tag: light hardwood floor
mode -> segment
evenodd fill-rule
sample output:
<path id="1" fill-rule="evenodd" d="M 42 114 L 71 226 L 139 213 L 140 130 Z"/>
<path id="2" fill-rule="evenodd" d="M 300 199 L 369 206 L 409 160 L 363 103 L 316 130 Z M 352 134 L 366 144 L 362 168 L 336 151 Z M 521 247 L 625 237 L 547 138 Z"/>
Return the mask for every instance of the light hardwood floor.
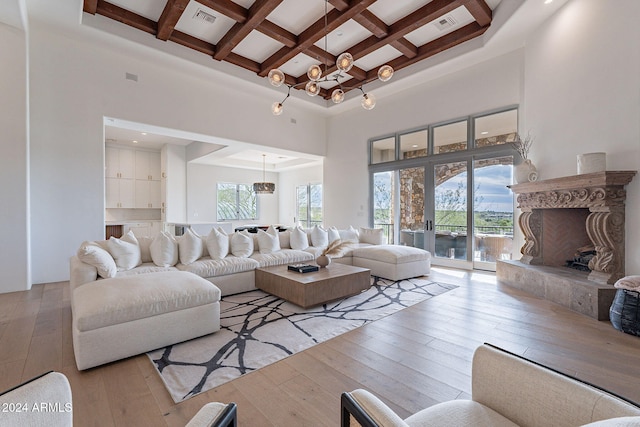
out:
<path id="1" fill-rule="evenodd" d="M 434 268 L 430 279 L 461 286 L 454 290 L 340 336 L 178 404 L 174 404 L 147 357 L 142 355 L 82 372 L 75 368 L 71 335 L 71 315 L 67 282 L 36 285 L 29 291 L 0 295 L 0 391 L 49 370 L 57 370 L 67 375 L 72 386 L 74 419 L 76 426 L 182 426 L 208 401 L 237 402 L 240 426 L 339 426 L 340 392 L 364 387 L 379 396 L 402 417 L 439 402 L 469 396 L 471 359 L 474 349 L 483 342 L 489 342 L 606 388 L 636 402 L 640 402 L 640 338 L 616 331 L 609 322 L 599 322 L 528 294 L 496 283 L 493 274 Z"/>

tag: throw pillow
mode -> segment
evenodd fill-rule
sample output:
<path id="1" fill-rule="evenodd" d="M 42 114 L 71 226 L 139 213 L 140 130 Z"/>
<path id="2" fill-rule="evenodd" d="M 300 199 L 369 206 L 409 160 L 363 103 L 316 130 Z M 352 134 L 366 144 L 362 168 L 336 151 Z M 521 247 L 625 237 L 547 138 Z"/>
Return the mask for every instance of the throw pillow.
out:
<path id="1" fill-rule="evenodd" d="M 307 249 L 309 245 L 307 233 L 303 229 L 303 228 L 299 226 L 291 230 L 290 237 L 290 245 L 292 249 L 297 250 L 302 250 Z"/>
<path id="2" fill-rule="evenodd" d="M 153 262 L 158 266 L 165 267 L 174 266 L 178 261 L 179 257 L 177 243 L 175 237 L 165 231 L 161 231 L 154 239 L 150 246 L 150 251 Z"/>
<path id="3" fill-rule="evenodd" d="M 328 239 L 329 243 L 331 243 L 337 240 L 341 240 L 341 238 L 339 232 L 336 227 L 332 226 L 327 230 L 328 232 Z"/>
<path id="4" fill-rule="evenodd" d="M 149 236 L 142 236 L 137 238 L 141 254 L 141 263 L 148 263 L 152 262 L 150 251 L 150 245 L 154 238 L 155 237 Z"/>
<path id="5" fill-rule="evenodd" d="M 328 232 L 323 228 L 321 226 L 315 225 L 311 232 L 311 242 L 314 247 L 327 247 L 329 242 L 328 237 Z"/>
<path id="6" fill-rule="evenodd" d="M 378 229 L 362 228 L 361 226 L 359 234 L 359 239 L 360 243 L 366 243 L 374 245 L 380 245 L 384 244 L 384 240 L 383 229 L 380 228 Z"/>
<path id="7" fill-rule="evenodd" d="M 103 278 L 111 278 L 116 276 L 117 272 L 117 267 L 115 262 L 110 253 L 103 249 L 94 242 L 84 241 L 77 252 L 77 257 L 82 261 L 95 267 L 99 276 Z"/>
<path id="8" fill-rule="evenodd" d="M 234 256 L 239 257 L 245 258 L 251 256 L 253 252 L 253 238 L 247 234 L 240 232 L 235 232 L 231 237 L 230 242 L 231 252 Z"/>
<path id="9" fill-rule="evenodd" d="M 266 232 L 260 229 L 258 231 L 257 235 L 259 246 L 259 252 L 262 254 L 267 254 L 278 251 L 280 250 L 280 246 L 278 234 L 277 230 L 271 226 L 270 226 Z"/>
<path id="10" fill-rule="evenodd" d="M 114 259 L 119 271 L 123 271 L 130 270 L 141 264 L 141 254 L 138 242 L 131 229 L 126 235 L 119 239 L 112 236 L 107 242 L 108 249 Z"/>
<path id="11" fill-rule="evenodd" d="M 177 239 L 179 254 L 179 259 L 182 264 L 189 265 L 202 257 L 203 250 L 202 247 L 202 238 L 189 228 L 186 228 L 184 234 Z"/>
<path id="12" fill-rule="evenodd" d="M 218 260 L 223 259 L 227 256 L 229 252 L 230 240 L 228 235 L 220 228 L 213 228 L 207 237 L 206 245 L 208 249 L 209 256 L 213 259 L 217 259 Z"/>
<path id="13" fill-rule="evenodd" d="M 350 225 L 349 229 L 339 230 L 340 239 L 344 241 L 355 241 L 357 242 L 359 240 L 358 231 L 351 226 Z"/>
<path id="14" fill-rule="evenodd" d="M 281 249 L 288 249 L 291 247 L 290 244 L 290 230 L 286 230 L 284 231 L 280 231 L 278 234 L 279 240 L 279 244 Z"/>

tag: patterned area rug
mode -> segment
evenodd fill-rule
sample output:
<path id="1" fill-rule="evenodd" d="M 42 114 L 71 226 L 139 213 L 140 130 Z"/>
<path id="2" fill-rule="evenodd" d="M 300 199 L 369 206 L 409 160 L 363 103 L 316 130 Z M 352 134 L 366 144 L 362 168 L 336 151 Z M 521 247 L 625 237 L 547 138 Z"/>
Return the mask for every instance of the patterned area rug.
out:
<path id="1" fill-rule="evenodd" d="M 147 353 L 175 402 L 179 402 L 315 345 L 326 340 L 420 302 L 458 287 L 431 281 L 424 277 L 395 282 L 373 277 L 370 289 L 355 296 L 309 309 L 305 309 L 258 290 L 224 297 L 221 301 L 221 329 L 216 333 Z"/>

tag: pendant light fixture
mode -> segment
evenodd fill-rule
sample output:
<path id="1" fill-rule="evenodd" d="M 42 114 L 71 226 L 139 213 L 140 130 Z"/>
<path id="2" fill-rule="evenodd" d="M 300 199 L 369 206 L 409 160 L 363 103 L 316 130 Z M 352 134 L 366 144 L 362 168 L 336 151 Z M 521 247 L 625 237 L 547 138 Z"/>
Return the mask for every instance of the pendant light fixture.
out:
<path id="1" fill-rule="evenodd" d="M 257 194 L 273 194 L 275 190 L 275 183 L 270 182 L 266 182 L 266 176 L 265 178 L 266 172 L 265 159 L 266 155 L 262 153 L 263 161 L 263 178 L 262 182 L 257 182 L 253 183 L 253 191 Z"/>
<path id="2" fill-rule="evenodd" d="M 337 104 L 342 103 L 345 97 L 345 92 L 351 89 L 359 89 L 362 93 L 361 104 L 363 108 L 370 110 L 374 108 L 376 103 L 375 97 L 370 93 L 365 92 L 362 85 L 347 87 L 343 86 L 339 79 L 347 78 L 346 74 L 354 66 L 354 58 L 350 53 L 344 52 L 338 56 L 336 61 L 337 73 L 330 77 L 327 73 L 328 68 L 326 62 L 324 64 L 324 77 L 322 67 L 316 64 L 310 66 L 307 72 L 308 82 L 303 82 L 291 85 L 285 82 L 285 74 L 279 69 L 272 69 L 268 74 L 268 79 L 272 86 L 279 87 L 284 84 L 288 87 L 288 93 L 282 101 L 273 103 L 271 107 L 273 115 L 281 115 L 283 111 L 283 104 L 290 95 L 292 88 L 296 88 L 305 85 L 305 91 L 308 95 L 313 97 L 319 95 L 321 88 L 320 83 L 329 82 L 335 82 L 338 87 L 333 90 L 330 97 L 333 102 Z M 394 71 L 390 65 L 383 65 L 378 69 L 377 77 L 380 81 L 385 82 L 389 81 L 393 75 Z M 324 42 L 324 51 L 328 52 L 327 46 L 328 32 L 328 0 L 325 0 L 324 27 L 325 27 Z"/>

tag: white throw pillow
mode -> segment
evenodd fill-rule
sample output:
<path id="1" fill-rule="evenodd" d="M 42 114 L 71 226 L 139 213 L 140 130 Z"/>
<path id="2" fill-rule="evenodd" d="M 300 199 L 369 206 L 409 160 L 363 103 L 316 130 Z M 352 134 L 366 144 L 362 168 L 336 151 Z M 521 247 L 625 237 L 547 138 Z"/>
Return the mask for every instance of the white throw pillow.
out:
<path id="1" fill-rule="evenodd" d="M 150 245 L 154 238 L 153 236 L 141 236 L 137 238 L 141 254 L 141 263 L 147 263 L 152 262 L 150 251 Z"/>
<path id="2" fill-rule="evenodd" d="M 107 243 L 109 251 L 114 259 L 119 271 L 123 271 L 130 270 L 141 264 L 141 254 L 138 242 L 131 229 L 127 234 L 120 239 L 111 236 Z"/>
<path id="3" fill-rule="evenodd" d="M 309 247 L 308 237 L 306 232 L 304 231 L 302 227 L 299 226 L 291 230 L 290 237 L 290 245 L 292 249 L 297 250 L 303 250 Z"/>
<path id="4" fill-rule="evenodd" d="M 314 247 L 324 247 L 328 246 L 329 242 L 328 235 L 328 231 L 321 227 L 322 226 L 315 225 L 311 232 L 311 242 Z"/>
<path id="5" fill-rule="evenodd" d="M 213 228 L 207 237 L 206 244 L 210 258 L 219 260 L 224 259 L 228 255 L 230 246 L 229 237 L 226 233 L 222 228 Z"/>
<path id="6" fill-rule="evenodd" d="M 189 228 L 186 228 L 184 234 L 177 239 L 178 245 L 180 262 L 185 265 L 191 264 L 202 257 L 203 250 L 202 239 L 194 231 Z"/>
<path id="7" fill-rule="evenodd" d="M 337 240 L 340 240 L 341 238 L 339 232 L 336 227 L 332 226 L 327 230 L 328 232 L 328 239 L 329 243 L 331 243 Z"/>
<path id="8" fill-rule="evenodd" d="M 284 231 L 280 231 L 278 234 L 279 240 L 279 244 L 281 249 L 287 249 L 291 248 L 290 243 L 290 230 L 286 230 Z"/>
<path id="9" fill-rule="evenodd" d="M 278 231 L 274 227 L 270 226 L 266 232 L 260 229 L 258 231 L 257 235 L 259 246 L 259 252 L 262 254 L 267 254 L 281 250 L 280 249 L 280 244 L 278 235 Z"/>
<path id="10" fill-rule="evenodd" d="M 359 238 L 358 233 L 358 231 L 351 226 L 350 225 L 349 229 L 341 230 L 339 230 L 340 239 L 344 241 L 353 241 L 358 242 Z"/>
<path id="11" fill-rule="evenodd" d="M 376 245 L 382 245 L 384 242 L 383 228 L 376 229 L 364 228 L 360 227 L 359 238 L 360 243 L 366 243 Z"/>
<path id="12" fill-rule="evenodd" d="M 243 257 L 245 258 L 251 256 L 253 252 L 253 238 L 247 234 L 240 232 L 236 232 L 231 236 L 230 243 L 231 253 L 237 257 Z"/>
<path id="13" fill-rule="evenodd" d="M 150 246 L 150 251 L 153 262 L 158 266 L 165 267 L 174 266 L 178 261 L 178 249 L 176 239 L 170 234 L 162 230 L 154 239 Z"/>
<path id="14" fill-rule="evenodd" d="M 111 278 L 116 276 L 117 272 L 117 266 L 111 254 L 99 246 L 97 243 L 89 241 L 84 241 L 77 252 L 77 256 L 81 261 L 91 265 L 96 268 L 99 276 L 103 278 Z"/>

